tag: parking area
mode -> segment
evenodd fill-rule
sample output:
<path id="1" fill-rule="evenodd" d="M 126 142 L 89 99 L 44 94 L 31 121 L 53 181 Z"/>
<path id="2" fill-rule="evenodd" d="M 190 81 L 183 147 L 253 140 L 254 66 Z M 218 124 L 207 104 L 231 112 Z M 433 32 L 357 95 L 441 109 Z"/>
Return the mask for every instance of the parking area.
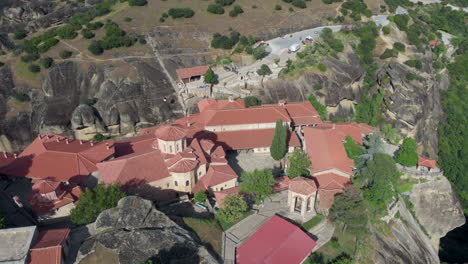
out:
<path id="1" fill-rule="evenodd" d="M 229 164 L 240 177 L 243 171 L 252 171 L 255 169 L 263 170 L 262 169 L 273 169 L 273 173 L 276 175 L 280 173 L 281 169 L 280 162 L 275 160 L 271 157 L 269 153 L 265 154 L 261 154 L 250 152 L 244 152 L 238 153 L 235 151 L 228 151 L 227 156 L 226 156 Z"/>

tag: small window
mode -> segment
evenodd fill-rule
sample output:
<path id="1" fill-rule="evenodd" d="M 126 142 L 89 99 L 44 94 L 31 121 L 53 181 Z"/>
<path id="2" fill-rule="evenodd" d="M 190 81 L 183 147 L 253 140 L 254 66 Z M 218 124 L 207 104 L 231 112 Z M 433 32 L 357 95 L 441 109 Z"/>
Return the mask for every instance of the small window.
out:
<path id="1" fill-rule="evenodd" d="M 171 146 L 169 146 L 170 150 L 170 151 L 168 152 L 173 153 L 173 147 Z"/>
<path id="2" fill-rule="evenodd" d="M 200 170 L 198 173 L 198 176 L 201 176 L 202 172 Z"/>
<path id="3" fill-rule="evenodd" d="M 221 192 L 224 188 L 222 187 L 220 188 Z"/>
<path id="4" fill-rule="evenodd" d="M 177 143 L 176 147 L 176 151 L 179 152 L 179 145 Z"/>
<path id="5" fill-rule="evenodd" d="M 189 181 L 187 179 L 186 183 L 186 186 L 189 186 Z"/>
<path id="6" fill-rule="evenodd" d="M 177 187 L 178 186 L 178 182 L 176 181 L 175 180 L 174 185 Z"/>
<path id="7" fill-rule="evenodd" d="M 170 183 L 167 183 L 166 186 L 168 189 L 170 187 Z"/>

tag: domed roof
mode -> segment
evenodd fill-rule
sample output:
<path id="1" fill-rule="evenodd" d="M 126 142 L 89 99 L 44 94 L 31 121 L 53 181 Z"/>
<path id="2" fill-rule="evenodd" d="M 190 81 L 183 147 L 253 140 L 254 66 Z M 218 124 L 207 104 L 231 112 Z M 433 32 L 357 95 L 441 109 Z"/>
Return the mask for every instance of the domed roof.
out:
<path id="1" fill-rule="evenodd" d="M 305 195 L 309 195 L 317 191 L 317 186 L 314 180 L 312 179 L 307 178 L 303 177 L 296 177 L 290 181 L 289 188 L 289 190 L 293 192 L 298 193 Z"/>
<path id="2" fill-rule="evenodd" d="M 158 128 L 155 132 L 156 137 L 162 140 L 167 141 L 174 141 L 179 140 L 185 137 L 186 137 L 186 133 L 185 128 L 180 125 L 174 124 L 170 125 L 163 125 Z"/>

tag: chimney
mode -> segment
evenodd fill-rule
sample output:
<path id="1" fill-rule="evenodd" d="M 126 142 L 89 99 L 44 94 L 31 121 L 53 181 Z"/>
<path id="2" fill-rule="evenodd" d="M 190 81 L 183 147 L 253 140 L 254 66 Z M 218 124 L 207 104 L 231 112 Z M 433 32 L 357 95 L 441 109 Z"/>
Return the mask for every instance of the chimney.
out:
<path id="1" fill-rule="evenodd" d="M 81 146 L 83 143 L 83 141 L 82 140 L 79 141 L 80 143 Z"/>
<path id="2" fill-rule="evenodd" d="M 56 137 L 56 142 L 60 142 L 59 137 Z"/>
<path id="3" fill-rule="evenodd" d="M 7 153 L 5 152 L 3 152 L 4 158 L 8 158 Z"/>
<path id="4" fill-rule="evenodd" d="M 90 141 L 90 145 L 93 146 L 94 146 L 94 145 L 93 141 Z"/>
<path id="5" fill-rule="evenodd" d="M 66 141 L 66 144 L 69 144 L 69 139 L 67 137 L 65 141 Z"/>
<path id="6" fill-rule="evenodd" d="M 279 100 L 278 103 L 279 106 L 285 106 L 286 102 L 286 100 Z"/>
<path id="7" fill-rule="evenodd" d="M 15 152 L 14 154 L 14 158 L 16 159 L 17 158 L 17 154 Z"/>
<path id="8" fill-rule="evenodd" d="M 110 148 L 108 143 L 106 143 L 106 149 L 109 150 Z"/>
<path id="9" fill-rule="evenodd" d="M 229 96 L 228 99 L 229 102 L 234 102 L 234 100 L 233 96 Z"/>

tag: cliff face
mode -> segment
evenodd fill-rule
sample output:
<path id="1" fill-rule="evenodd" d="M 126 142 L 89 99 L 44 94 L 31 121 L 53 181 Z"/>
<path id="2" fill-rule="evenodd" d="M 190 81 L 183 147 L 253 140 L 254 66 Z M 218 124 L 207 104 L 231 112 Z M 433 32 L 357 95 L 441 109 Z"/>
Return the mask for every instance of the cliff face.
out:
<path id="1" fill-rule="evenodd" d="M 0 69 L 0 78 L 3 82 L 0 92 L 0 136 L 5 142 L 0 145 L 0 150 L 13 151 L 18 151 L 27 146 L 38 133 L 46 133 L 53 132 L 84 139 L 92 137 L 95 133 L 109 133 L 115 135 L 134 133 L 139 127 L 157 124 L 180 116 L 182 111 L 175 92 L 166 76 L 162 71 L 158 62 L 154 59 L 136 60 L 130 59 L 117 65 L 113 63 L 105 64 L 82 64 L 72 61 L 63 62 L 54 66 L 47 74 L 42 84 L 42 89 L 26 87 L 16 87 L 10 70 L 6 65 Z M 30 107 L 20 107 L 7 103 L 11 96 L 20 91 L 29 95 L 32 101 L 21 103 Z M 120 67 L 124 67 L 127 71 L 125 75 L 119 73 Z"/>
<path id="2" fill-rule="evenodd" d="M 151 202 L 134 196 L 130 196 L 120 200 L 117 207 L 105 211 L 101 213 L 95 223 L 96 231 L 91 238 L 83 243 L 79 250 L 77 259 L 75 263 L 93 263 L 110 264 L 118 263 L 123 264 L 142 263 L 149 259 L 156 263 L 185 263 L 190 264 L 200 263 L 204 264 L 213 263 L 218 263 L 208 251 L 199 241 L 194 240 L 188 231 L 180 227 L 161 212 L 155 209 Z"/>

